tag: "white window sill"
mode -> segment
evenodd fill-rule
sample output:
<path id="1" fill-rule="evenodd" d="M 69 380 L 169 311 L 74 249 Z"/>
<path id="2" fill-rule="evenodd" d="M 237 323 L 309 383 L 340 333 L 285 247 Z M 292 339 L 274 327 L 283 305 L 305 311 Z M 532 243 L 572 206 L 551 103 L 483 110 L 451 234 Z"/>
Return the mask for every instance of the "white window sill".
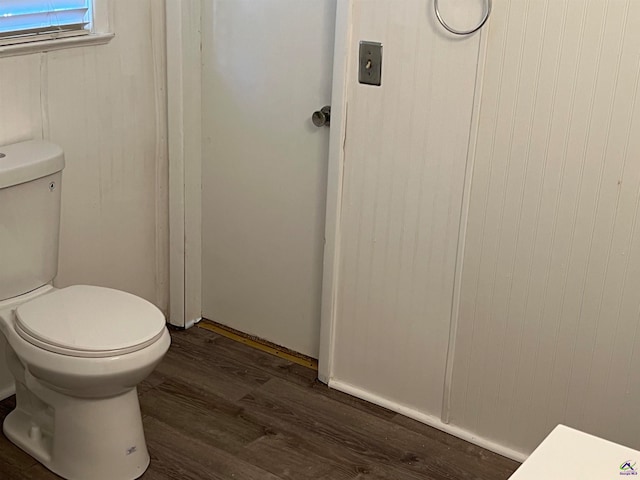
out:
<path id="1" fill-rule="evenodd" d="M 100 45 L 110 42 L 114 37 L 115 33 L 100 33 L 80 36 L 30 42 L 4 46 L 0 46 L 0 58 L 5 57 L 29 54 L 78 47 Z"/>

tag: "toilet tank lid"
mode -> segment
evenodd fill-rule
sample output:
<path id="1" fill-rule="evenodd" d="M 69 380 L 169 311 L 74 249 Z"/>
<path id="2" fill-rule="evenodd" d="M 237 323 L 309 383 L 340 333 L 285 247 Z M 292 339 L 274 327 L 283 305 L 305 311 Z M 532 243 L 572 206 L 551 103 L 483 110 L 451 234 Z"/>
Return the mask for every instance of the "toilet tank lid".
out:
<path id="1" fill-rule="evenodd" d="M 0 189 L 9 187 L 41 178 L 62 171 L 65 165 L 63 150 L 58 145 L 44 140 L 31 140 L 0 147 Z"/>
<path id="2" fill-rule="evenodd" d="M 165 330 L 165 317 L 159 309 L 148 301 L 128 293 L 107 288 L 82 285 L 77 285 L 57 290 L 20 305 L 16 311 L 16 320 L 20 329 L 31 337 L 44 344 L 77 352 L 114 352 L 130 350 L 134 347 L 152 342 Z"/>

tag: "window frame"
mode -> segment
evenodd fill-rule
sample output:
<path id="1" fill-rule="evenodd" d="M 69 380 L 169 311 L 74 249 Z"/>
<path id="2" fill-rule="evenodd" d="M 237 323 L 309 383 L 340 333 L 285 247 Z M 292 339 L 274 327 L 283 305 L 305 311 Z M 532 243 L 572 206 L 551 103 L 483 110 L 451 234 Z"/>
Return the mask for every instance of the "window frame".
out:
<path id="1" fill-rule="evenodd" d="M 38 40 L 31 38 L 26 38 L 22 41 L 18 40 L 14 43 L 0 46 L 0 58 L 12 56 L 59 50 L 64 49 L 84 46 L 105 44 L 111 41 L 115 35 L 111 30 L 110 26 L 111 8 L 110 0 L 93 0 L 92 10 L 93 16 L 91 23 L 91 30 L 88 34 L 84 34 L 75 36 L 67 36 L 53 39 L 49 38 Z"/>

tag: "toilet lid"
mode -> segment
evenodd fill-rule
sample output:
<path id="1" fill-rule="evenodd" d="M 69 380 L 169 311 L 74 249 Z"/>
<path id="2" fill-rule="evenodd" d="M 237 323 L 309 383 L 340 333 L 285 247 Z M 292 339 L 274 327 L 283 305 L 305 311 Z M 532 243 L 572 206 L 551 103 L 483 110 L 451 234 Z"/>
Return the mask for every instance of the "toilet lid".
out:
<path id="1" fill-rule="evenodd" d="M 93 357 L 113 356 L 139 350 L 153 343 L 163 334 L 165 327 L 165 318 L 161 311 L 149 302 L 126 292 L 100 287 L 77 285 L 54 291 L 19 306 L 16 312 L 16 330 L 26 340 L 42 348 L 59 353 L 76 356 Z"/>

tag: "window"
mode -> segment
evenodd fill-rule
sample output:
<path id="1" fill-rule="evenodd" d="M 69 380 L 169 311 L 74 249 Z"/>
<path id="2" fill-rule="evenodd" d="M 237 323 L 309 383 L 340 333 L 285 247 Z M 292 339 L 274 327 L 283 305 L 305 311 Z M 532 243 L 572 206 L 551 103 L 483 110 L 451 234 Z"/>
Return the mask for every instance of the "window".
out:
<path id="1" fill-rule="evenodd" d="M 109 42 L 115 35 L 109 32 L 108 9 L 108 0 L 0 0 L 0 57 L 32 53 L 88 45 L 97 45 Z"/>
<path id="2" fill-rule="evenodd" d="M 87 34 L 91 32 L 92 14 L 92 0 L 0 0 L 0 45 L 46 40 Z"/>

